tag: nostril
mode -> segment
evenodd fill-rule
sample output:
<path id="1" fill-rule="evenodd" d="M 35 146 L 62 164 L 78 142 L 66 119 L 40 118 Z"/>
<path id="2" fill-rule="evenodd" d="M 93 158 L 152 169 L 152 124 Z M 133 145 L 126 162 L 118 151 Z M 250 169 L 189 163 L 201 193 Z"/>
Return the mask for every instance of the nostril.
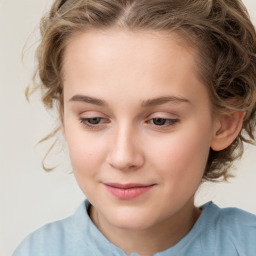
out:
<path id="1" fill-rule="evenodd" d="M 142 165 L 144 160 L 141 148 L 135 139 L 137 137 L 136 133 L 130 126 L 124 125 L 123 124 L 122 128 L 117 129 L 114 134 L 113 138 L 112 143 L 108 149 L 109 149 L 107 159 L 108 164 L 113 168 L 117 169 L 118 170 L 133 170 L 137 169 Z"/>
<path id="2" fill-rule="evenodd" d="M 121 157 L 117 155 L 113 155 L 113 154 L 108 157 L 107 161 L 110 166 L 115 169 L 123 171 L 128 170 L 134 170 L 139 168 L 143 163 L 143 157 L 138 153 L 135 154 L 137 155 L 126 155 L 126 157 Z"/>
<path id="3" fill-rule="evenodd" d="M 132 165 L 127 168 L 129 169 L 133 169 L 137 167 L 134 165 Z"/>

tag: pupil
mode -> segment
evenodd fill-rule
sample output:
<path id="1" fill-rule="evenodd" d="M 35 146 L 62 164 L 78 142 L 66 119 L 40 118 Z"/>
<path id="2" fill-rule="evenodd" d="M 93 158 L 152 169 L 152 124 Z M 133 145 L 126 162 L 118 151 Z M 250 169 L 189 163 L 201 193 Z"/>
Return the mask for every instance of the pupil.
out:
<path id="1" fill-rule="evenodd" d="M 94 118 L 91 118 L 87 121 L 90 121 L 88 122 L 92 124 L 96 124 L 100 123 L 101 118 L 96 118 L 98 117 Z"/>
<path id="2" fill-rule="evenodd" d="M 153 123 L 156 125 L 164 125 L 166 121 L 165 119 L 161 118 L 155 118 L 154 120 L 153 118 Z"/>

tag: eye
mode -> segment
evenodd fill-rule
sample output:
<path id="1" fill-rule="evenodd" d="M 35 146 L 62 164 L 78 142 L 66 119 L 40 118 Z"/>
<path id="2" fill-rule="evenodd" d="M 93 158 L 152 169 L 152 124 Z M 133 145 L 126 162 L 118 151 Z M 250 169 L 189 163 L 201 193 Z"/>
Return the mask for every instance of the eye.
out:
<path id="1" fill-rule="evenodd" d="M 96 125 L 101 123 L 103 120 L 104 119 L 99 117 L 96 117 L 92 118 L 86 118 L 82 120 L 92 125 Z"/>
<path id="2" fill-rule="evenodd" d="M 174 119 L 160 118 L 151 118 L 153 119 L 149 120 L 149 123 L 155 126 L 171 126 L 178 122 L 178 119 Z"/>
<path id="3" fill-rule="evenodd" d="M 80 120 L 80 124 L 81 122 L 86 128 L 93 129 L 100 129 L 102 126 L 103 125 L 107 123 L 107 119 L 100 117 L 83 118 L 81 116 Z"/>

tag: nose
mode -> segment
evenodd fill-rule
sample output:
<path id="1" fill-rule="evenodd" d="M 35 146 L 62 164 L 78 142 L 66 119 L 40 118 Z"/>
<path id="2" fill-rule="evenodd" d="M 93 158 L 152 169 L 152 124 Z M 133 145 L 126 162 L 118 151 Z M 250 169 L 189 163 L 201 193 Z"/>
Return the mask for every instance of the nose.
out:
<path id="1" fill-rule="evenodd" d="M 144 161 L 144 157 L 143 155 L 142 148 L 139 142 L 139 135 L 134 130 L 124 127 L 116 130 L 113 137 L 114 137 L 108 153 L 107 160 L 108 164 L 114 168 L 120 170 L 134 170 L 139 168 L 143 165 Z"/>

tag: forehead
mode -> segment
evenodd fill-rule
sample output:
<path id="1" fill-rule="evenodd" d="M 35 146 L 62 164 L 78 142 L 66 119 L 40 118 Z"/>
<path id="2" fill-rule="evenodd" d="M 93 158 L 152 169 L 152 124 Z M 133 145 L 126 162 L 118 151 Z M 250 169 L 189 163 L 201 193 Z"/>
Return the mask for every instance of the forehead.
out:
<path id="1" fill-rule="evenodd" d="M 115 28 L 117 29 L 99 30 L 90 30 L 86 32 L 73 34 L 67 45 L 64 56 L 64 71 L 66 71 L 65 67 L 74 59 L 78 60 L 81 55 L 85 55 L 87 59 L 83 60 L 89 65 L 99 64 L 98 68 L 107 61 L 113 63 L 118 62 L 120 68 L 124 67 L 126 63 L 134 65 L 130 67 L 131 69 L 136 63 L 143 62 L 148 66 L 156 66 L 170 58 L 169 64 L 172 64 L 171 57 L 181 57 L 181 59 L 185 57 L 188 64 L 192 64 L 191 66 L 196 72 L 196 67 L 195 62 L 197 57 L 195 49 L 193 48 L 185 38 L 176 33 L 168 33 L 164 31 L 134 31 L 121 29 Z M 128 71 L 130 66 L 126 64 L 126 70 Z M 120 62 L 125 59 L 127 62 Z M 105 68 L 109 67 L 108 64 Z"/>
<path id="2" fill-rule="evenodd" d="M 168 34 L 164 32 L 144 31 L 130 31 L 113 29 L 104 31 L 94 30 L 75 35 L 70 41 L 66 48 L 64 59 L 63 71 L 64 75 L 64 98 L 66 93 L 70 94 L 75 90 L 88 93 L 91 90 L 100 95 L 104 92 L 110 94 L 122 95 L 125 90 L 128 95 L 134 93 L 133 89 L 134 84 L 142 90 L 145 97 L 150 97 L 153 95 L 169 93 L 171 88 L 175 94 L 189 93 L 202 87 L 197 88 L 192 84 L 201 84 L 196 71 L 197 70 L 195 49 L 187 46 L 187 43 L 178 35 L 174 33 Z"/>

